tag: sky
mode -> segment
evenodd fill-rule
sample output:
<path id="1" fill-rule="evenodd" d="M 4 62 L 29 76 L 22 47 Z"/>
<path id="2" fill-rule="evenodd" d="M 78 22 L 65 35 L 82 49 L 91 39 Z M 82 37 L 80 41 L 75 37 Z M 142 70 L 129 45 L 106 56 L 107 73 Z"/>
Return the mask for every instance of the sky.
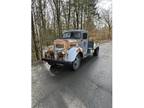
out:
<path id="1" fill-rule="evenodd" d="M 112 4 L 112 0 L 99 0 L 99 2 L 98 6 L 101 8 L 108 9 Z"/>

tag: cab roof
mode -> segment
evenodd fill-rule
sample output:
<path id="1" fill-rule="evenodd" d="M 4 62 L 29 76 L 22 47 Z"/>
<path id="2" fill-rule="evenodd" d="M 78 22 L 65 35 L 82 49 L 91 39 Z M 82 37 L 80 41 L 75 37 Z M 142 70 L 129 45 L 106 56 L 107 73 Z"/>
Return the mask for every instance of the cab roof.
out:
<path id="1" fill-rule="evenodd" d="M 87 33 L 87 31 L 82 29 L 72 29 L 70 30 L 66 30 L 62 33 L 69 32 L 78 32 Z"/>

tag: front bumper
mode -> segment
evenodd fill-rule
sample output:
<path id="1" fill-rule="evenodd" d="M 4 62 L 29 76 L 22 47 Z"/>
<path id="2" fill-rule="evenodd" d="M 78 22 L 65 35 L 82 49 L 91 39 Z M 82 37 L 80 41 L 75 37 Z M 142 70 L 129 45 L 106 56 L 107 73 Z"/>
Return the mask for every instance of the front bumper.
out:
<path id="1" fill-rule="evenodd" d="M 63 61 L 55 60 L 46 58 L 42 58 L 42 61 L 48 62 L 48 64 L 53 65 L 57 64 L 58 65 L 71 65 L 72 63 L 73 62 Z"/>

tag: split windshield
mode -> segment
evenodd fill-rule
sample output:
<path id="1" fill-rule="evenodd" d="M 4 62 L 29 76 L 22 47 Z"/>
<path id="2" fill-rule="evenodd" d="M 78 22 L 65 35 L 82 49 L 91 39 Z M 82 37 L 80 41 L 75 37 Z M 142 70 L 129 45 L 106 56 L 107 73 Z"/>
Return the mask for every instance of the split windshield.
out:
<path id="1" fill-rule="evenodd" d="M 81 33 L 79 32 L 65 32 L 63 35 L 63 39 L 80 39 L 81 37 Z"/>

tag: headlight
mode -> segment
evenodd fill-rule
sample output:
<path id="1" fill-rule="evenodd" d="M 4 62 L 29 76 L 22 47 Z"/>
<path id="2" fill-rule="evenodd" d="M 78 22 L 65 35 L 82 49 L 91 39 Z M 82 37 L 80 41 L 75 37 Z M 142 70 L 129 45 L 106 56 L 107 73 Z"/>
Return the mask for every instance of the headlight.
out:
<path id="1" fill-rule="evenodd" d="M 63 56 L 65 53 L 63 50 L 62 52 Z"/>

